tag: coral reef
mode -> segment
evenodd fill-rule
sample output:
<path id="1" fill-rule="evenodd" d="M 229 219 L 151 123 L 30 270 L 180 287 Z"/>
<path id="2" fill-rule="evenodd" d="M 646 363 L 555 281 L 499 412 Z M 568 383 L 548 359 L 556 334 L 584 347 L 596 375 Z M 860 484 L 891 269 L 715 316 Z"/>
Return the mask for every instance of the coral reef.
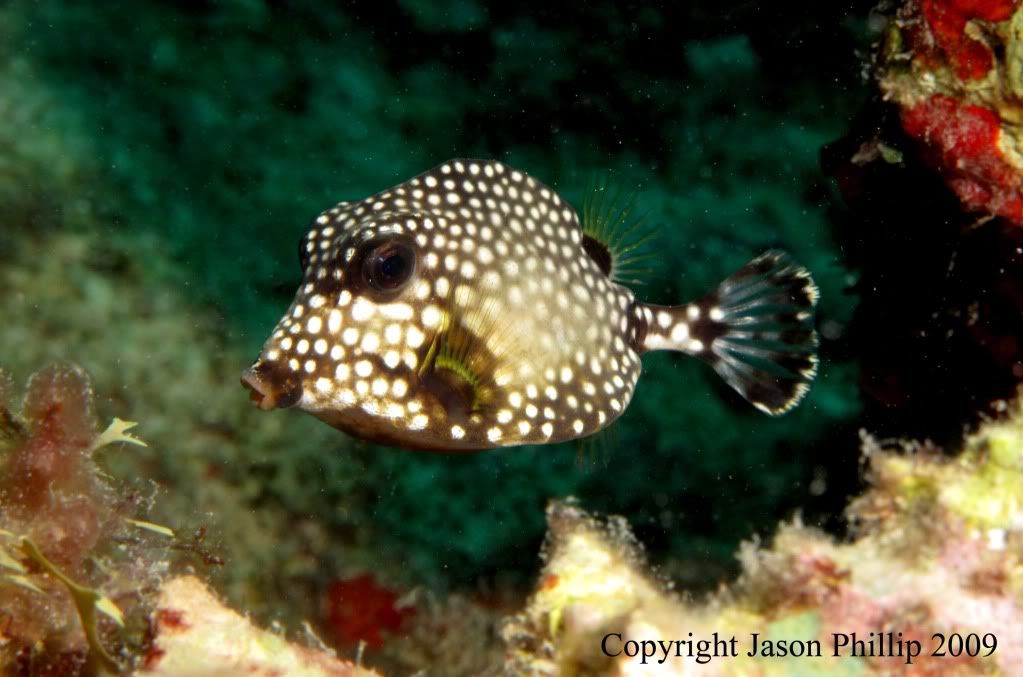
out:
<path id="1" fill-rule="evenodd" d="M 134 425 L 116 419 L 102 434 L 96 429 L 92 389 L 87 375 L 79 367 L 57 365 L 38 372 L 30 379 L 21 409 L 13 412 L 6 404 L 12 396 L 8 386 L 0 387 L 0 573 L 0 672 L 7 674 L 75 674 L 88 666 L 114 671 L 138 627 L 139 616 L 166 566 L 163 556 L 169 530 L 141 520 L 149 503 L 139 492 L 117 490 L 97 467 L 94 454 L 114 443 L 144 444 L 127 431 Z M 126 634 L 119 630 L 128 623 Z"/>
<path id="2" fill-rule="evenodd" d="M 1020 151 L 1023 140 L 1023 69 L 1019 66 L 1023 57 L 1023 9 L 1017 0 L 908 0 L 890 24 L 879 58 L 879 81 L 885 96 L 900 105 L 903 129 L 921 144 L 929 160 L 940 171 L 966 209 L 1023 223 L 1023 156 Z"/>
<path id="3" fill-rule="evenodd" d="M 624 518 L 595 519 L 572 503 L 554 502 L 546 512 L 550 528 L 539 585 L 524 609 L 504 622 L 505 674 L 630 674 L 645 661 L 670 674 L 764 674 L 805 669 L 806 662 L 837 674 L 888 674 L 908 667 L 914 674 L 1008 674 L 1023 661 L 1023 501 L 1023 403 L 1013 403 L 1002 417 L 967 437 L 958 455 L 951 458 L 929 444 L 883 444 L 864 434 L 862 458 L 871 487 L 847 509 L 855 538 L 844 544 L 797 520 L 779 528 L 769 549 L 750 542 L 739 553 L 743 572 L 738 581 L 699 603 L 678 594 L 664 576 L 650 573 L 641 548 Z M 204 583 L 191 576 L 167 578 L 167 551 L 175 542 L 169 529 L 141 520 L 150 507 L 137 493 L 124 494 L 95 466 L 94 453 L 115 443 L 143 444 L 120 419 L 98 433 L 88 377 L 76 366 L 54 366 L 32 376 L 19 409 L 0 408 L 0 555 L 3 640 L 0 665 L 6 674 L 75 673 L 137 665 L 139 675 L 261 674 L 368 675 L 377 674 L 257 627 L 219 602 Z M 399 670 L 445 665 L 453 675 L 498 671 L 494 642 L 476 644 L 468 627 L 490 627 L 515 602 L 490 605 L 451 598 L 441 603 L 398 594 L 364 573 L 331 584 L 326 616 L 340 643 L 390 644 L 384 662 Z M 9 378 L 2 387 L 5 400 L 12 396 Z"/>
<path id="4" fill-rule="evenodd" d="M 929 444 L 884 445 L 866 435 L 863 439 L 863 460 L 871 487 L 848 507 L 854 535 L 852 542 L 839 542 L 797 520 L 781 526 L 768 549 L 748 542 L 739 555 L 744 570 L 738 581 L 699 604 L 677 594 L 664 581 L 648 573 L 641 552 L 624 519 L 596 520 L 571 503 L 553 503 L 547 512 L 550 526 L 544 571 L 526 610 L 506 623 L 503 634 L 509 647 L 508 674 L 567 674 L 592 675 L 633 674 L 646 663 L 659 674 L 782 674 L 826 671 L 830 674 L 1014 674 L 1023 662 L 1023 450 L 1023 405 L 1016 403 L 1006 420 L 989 423 L 967 438 L 959 455 L 951 459 Z M 821 642 L 821 655 L 815 658 L 813 641 Z"/>

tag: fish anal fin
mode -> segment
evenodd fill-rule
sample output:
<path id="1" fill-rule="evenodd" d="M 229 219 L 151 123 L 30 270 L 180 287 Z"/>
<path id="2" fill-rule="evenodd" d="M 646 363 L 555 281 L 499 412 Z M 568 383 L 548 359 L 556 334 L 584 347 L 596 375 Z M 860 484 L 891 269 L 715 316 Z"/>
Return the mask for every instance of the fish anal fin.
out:
<path id="1" fill-rule="evenodd" d="M 590 470 L 607 467 L 619 443 L 618 425 L 616 421 L 593 434 L 575 441 L 576 449 L 576 466 L 582 469 Z"/>

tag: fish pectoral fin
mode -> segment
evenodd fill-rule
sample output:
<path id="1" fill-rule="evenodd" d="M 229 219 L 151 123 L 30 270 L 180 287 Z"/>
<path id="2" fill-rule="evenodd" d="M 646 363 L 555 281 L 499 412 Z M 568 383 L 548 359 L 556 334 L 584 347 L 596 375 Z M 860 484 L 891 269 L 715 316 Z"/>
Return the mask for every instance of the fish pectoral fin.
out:
<path id="1" fill-rule="evenodd" d="M 620 284 L 640 284 L 644 274 L 651 270 L 643 263 L 648 259 L 654 258 L 658 252 L 650 244 L 657 234 L 657 230 L 649 221 L 647 212 L 638 213 L 638 193 L 628 193 L 615 186 L 609 173 L 605 176 L 596 176 L 584 201 L 580 221 L 583 234 L 582 243 L 585 252 L 608 278 Z"/>
<path id="2" fill-rule="evenodd" d="M 420 382 L 441 404 L 452 419 L 467 419 L 476 414 L 493 399 L 492 375 L 494 370 L 494 357 L 473 333 L 456 320 L 445 322 L 432 341 L 420 372 Z"/>

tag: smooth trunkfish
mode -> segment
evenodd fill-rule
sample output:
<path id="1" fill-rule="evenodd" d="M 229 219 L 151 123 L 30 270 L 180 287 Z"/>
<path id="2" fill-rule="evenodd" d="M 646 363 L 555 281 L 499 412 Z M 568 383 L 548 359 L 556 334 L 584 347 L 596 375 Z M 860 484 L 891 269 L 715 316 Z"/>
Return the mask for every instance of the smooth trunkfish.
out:
<path id="1" fill-rule="evenodd" d="M 684 305 L 660 306 L 639 302 L 620 277 L 621 254 L 547 185 L 498 161 L 452 160 L 394 187 L 360 201 L 340 203 L 318 216 L 298 248 L 304 278 L 293 302 L 242 379 L 254 402 L 264 410 L 297 406 L 345 432 L 367 440 L 414 449 L 458 451 L 565 441 L 585 437 L 609 426 L 627 408 L 641 373 L 641 355 L 652 350 L 675 350 L 701 358 L 756 408 L 774 416 L 788 411 L 804 397 L 817 366 L 813 311 L 819 294 L 808 272 L 780 251 L 770 251 L 750 261 L 703 298 Z"/>

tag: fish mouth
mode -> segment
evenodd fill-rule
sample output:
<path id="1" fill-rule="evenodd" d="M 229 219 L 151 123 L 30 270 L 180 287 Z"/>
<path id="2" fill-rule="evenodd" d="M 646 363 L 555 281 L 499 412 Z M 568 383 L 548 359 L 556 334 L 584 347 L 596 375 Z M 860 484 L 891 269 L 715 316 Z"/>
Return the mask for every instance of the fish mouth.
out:
<path id="1" fill-rule="evenodd" d="M 266 411 L 278 408 L 285 408 L 293 406 L 300 400 L 302 393 L 301 383 L 290 373 L 285 373 L 279 368 L 274 365 L 257 361 L 253 366 L 243 372 L 240 383 L 249 391 L 249 398 L 259 408 Z"/>

